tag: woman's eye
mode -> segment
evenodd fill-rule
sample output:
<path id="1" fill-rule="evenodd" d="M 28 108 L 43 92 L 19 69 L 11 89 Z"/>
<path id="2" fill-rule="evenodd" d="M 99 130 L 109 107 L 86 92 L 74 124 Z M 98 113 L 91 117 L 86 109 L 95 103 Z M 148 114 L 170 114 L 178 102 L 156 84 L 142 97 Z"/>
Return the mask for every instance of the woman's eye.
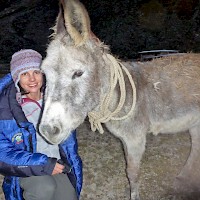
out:
<path id="1" fill-rule="evenodd" d="M 35 70 L 34 73 L 37 74 L 41 74 L 41 71 L 37 70 Z"/>
<path id="2" fill-rule="evenodd" d="M 25 72 L 20 75 L 25 76 L 27 75 L 27 72 Z"/>
<path id="3" fill-rule="evenodd" d="M 83 72 L 83 71 L 80 70 L 75 72 L 74 73 L 72 77 L 72 79 L 74 79 L 78 77 L 82 76 Z"/>

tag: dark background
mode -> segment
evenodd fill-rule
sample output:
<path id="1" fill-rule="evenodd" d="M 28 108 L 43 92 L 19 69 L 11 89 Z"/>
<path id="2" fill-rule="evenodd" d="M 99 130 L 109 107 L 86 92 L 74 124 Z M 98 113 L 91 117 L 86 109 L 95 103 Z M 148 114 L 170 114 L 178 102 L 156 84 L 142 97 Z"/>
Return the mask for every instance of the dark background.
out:
<path id="1" fill-rule="evenodd" d="M 169 49 L 178 50 L 181 52 L 200 52 L 200 0 L 109 0 L 81 0 L 88 10 L 91 20 L 92 31 L 104 42 L 111 47 L 112 53 L 123 59 L 137 59 L 139 51 L 161 49 Z M 58 10 L 58 0 L 0 0 L 0 70 L 5 69 L 9 69 L 9 62 L 13 53 L 23 48 L 31 48 L 37 50 L 44 56 L 49 40 L 49 35 L 53 32 L 49 29 L 54 25 Z"/>

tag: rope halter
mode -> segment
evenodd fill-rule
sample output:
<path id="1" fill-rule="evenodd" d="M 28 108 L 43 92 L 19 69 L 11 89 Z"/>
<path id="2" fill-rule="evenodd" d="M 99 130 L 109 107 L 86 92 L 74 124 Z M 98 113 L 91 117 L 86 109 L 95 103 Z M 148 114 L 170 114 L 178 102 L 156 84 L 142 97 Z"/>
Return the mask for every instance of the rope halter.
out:
<path id="1" fill-rule="evenodd" d="M 136 88 L 133 80 L 132 77 L 126 67 L 110 54 L 104 54 L 103 57 L 104 59 L 108 59 L 111 61 L 112 65 L 110 65 L 110 85 L 108 93 L 107 93 L 101 101 L 99 107 L 99 111 L 92 111 L 88 113 L 89 121 L 91 125 L 91 130 L 95 132 L 97 129 L 102 135 L 104 132 L 103 128 L 101 123 L 105 123 L 111 120 L 123 120 L 129 117 L 130 115 L 133 111 L 135 107 L 136 103 Z M 127 76 L 132 87 L 132 94 L 133 96 L 132 101 L 132 105 L 130 111 L 125 115 L 121 117 L 116 117 L 116 116 L 121 110 L 122 109 L 125 102 L 126 96 L 126 91 L 124 77 L 122 70 L 124 70 L 124 71 Z M 118 104 L 114 110 L 115 111 L 110 111 L 109 109 L 109 105 L 111 105 L 115 88 L 119 83 L 120 93 L 120 99 Z"/>

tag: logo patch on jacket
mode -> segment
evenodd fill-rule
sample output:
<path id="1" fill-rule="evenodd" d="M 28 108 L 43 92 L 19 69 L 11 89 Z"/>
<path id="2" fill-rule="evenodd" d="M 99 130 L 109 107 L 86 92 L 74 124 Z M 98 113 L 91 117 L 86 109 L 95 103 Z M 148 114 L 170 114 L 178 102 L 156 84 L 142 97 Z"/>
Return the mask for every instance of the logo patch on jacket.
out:
<path id="1" fill-rule="evenodd" d="M 15 134 L 12 138 L 12 142 L 16 144 L 19 144 L 23 142 L 23 137 L 22 133 L 19 133 Z"/>

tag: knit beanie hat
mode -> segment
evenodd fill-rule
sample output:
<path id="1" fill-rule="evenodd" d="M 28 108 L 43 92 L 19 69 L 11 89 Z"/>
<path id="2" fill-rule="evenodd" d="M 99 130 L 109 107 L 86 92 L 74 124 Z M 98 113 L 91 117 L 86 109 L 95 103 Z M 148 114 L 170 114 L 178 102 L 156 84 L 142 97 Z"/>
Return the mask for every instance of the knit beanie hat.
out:
<path id="1" fill-rule="evenodd" d="M 41 54 L 34 50 L 30 49 L 23 49 L 13 54 L 12 57 L 10 64 L 10 69 L 12 78 L 15 84 L 15 86 L 18 92 L 20 92 L 20 90 L 18 84 L 20 77 L 21 74 L 26 72 L 30 70 L 40 70 L 40 66 L 42 61 L 42 57 Z"/>

